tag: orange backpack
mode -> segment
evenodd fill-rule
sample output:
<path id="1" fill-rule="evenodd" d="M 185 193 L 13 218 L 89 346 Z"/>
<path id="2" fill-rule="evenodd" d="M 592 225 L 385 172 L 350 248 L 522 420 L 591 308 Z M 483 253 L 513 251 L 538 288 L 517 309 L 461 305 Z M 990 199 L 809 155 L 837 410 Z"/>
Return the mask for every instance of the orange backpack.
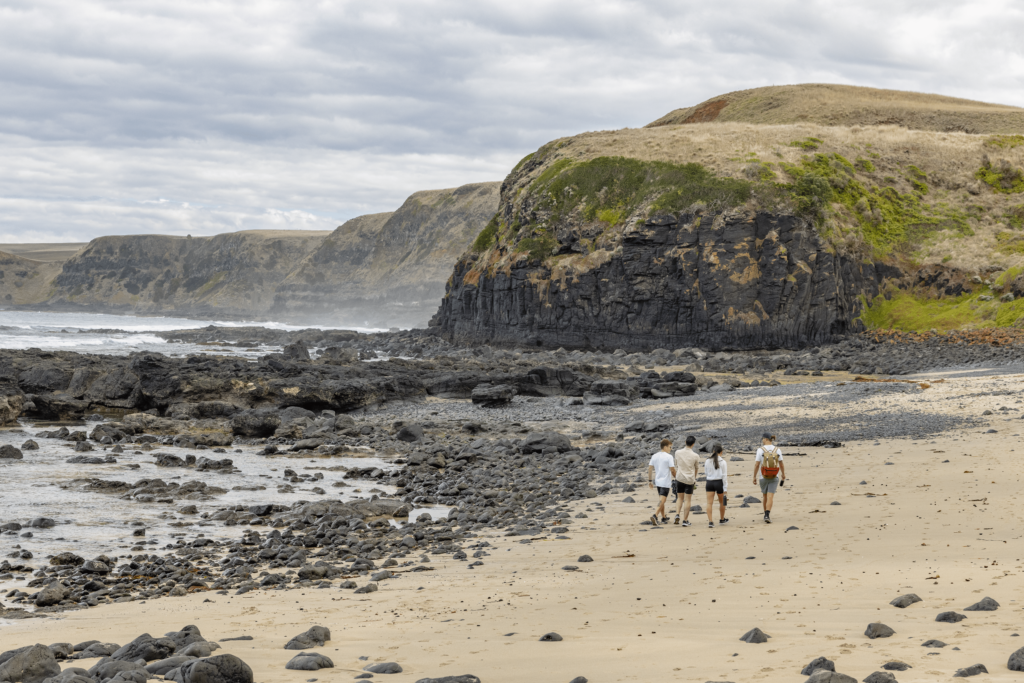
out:
<path id="1" fill-rule="evenodd" d="M 775 478 L 778 474 L 780 470 L 780 464 L 776 446 L 771 445 L 772 450 L 768 451 L 768 444 L 762 447 L 763 453 L 761 467 L 761 474 L 763 478 L 768 479 Z"/>

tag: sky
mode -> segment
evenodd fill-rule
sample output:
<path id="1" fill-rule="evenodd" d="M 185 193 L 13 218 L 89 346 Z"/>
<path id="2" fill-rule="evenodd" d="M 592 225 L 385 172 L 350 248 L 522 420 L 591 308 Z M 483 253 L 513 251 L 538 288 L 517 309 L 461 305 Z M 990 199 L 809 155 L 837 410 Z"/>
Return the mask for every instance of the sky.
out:
<path id="1" fill-rule="evenodd" d="M 934 0 L 831 2 L 808 0 L 497 1 L 133 0 L 0 0 L 0 242 L 81 242 L 106 234 L 211 234 L 247 229 L 332 229 L 353 216 L 396 209 L 411 192 L 502 179 L 520 158 L 552 139 L 585 131 L 641 126 L 676 108 L 694 105 L 720 93 L 765 85 L 822 82 L 911 90 L 1024 106 L 1024 4 L 996 0 L 968 3 Z"/>

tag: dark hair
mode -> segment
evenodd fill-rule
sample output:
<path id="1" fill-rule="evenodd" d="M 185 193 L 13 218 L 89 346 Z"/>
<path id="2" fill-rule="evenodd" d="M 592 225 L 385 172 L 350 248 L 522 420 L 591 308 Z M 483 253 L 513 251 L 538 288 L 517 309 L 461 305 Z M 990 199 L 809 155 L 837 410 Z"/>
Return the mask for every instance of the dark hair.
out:
<path id="1" fill-rule="evenodd" d="M 695 444 L 696 440 L 694 436 L 690 435 L 686 437 L 685 443 L 687 447 L 689 447 Z"/>
<path id="2" fill-rule="evenodd" d="M 668 446 L 671 446 L 673 443 L 671 439 L 666 438 L 661 440 L 661 448 L 664 448 Z"/>
<path id="3" fill-rule="evenodd" d="M 722 453 L 723 449 L 722 445 L 716 442 L 712 450 L 715 470 L 719 468 L 719 454 Z"/>

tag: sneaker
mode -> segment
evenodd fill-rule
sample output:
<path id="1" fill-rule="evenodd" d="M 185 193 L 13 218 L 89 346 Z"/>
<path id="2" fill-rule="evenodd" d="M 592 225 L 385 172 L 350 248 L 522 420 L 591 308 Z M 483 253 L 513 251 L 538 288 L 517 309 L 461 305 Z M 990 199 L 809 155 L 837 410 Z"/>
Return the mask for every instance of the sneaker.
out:
<path id="1" fill-rule="evenodd" d="M 680 518 L 677 514 L 674 519 L 674 523 L 675 525 L 679 525 L 680 523 Z"/>
<path id="2" fill-rule="evenodd" d="M 691 522 L 687 520 L 685 520 L 680 523 L 682 527 L 689 527 L 691 526 Z"/>
<path id="3" fill-rule="evenodd" d="M 650 520 L 653 526 L 658 526 L 659 524 L 658 519 L 656 515 L 651 515 Z M 766 520 L 767 522 L 767 517 Z"/>
<path id="4" fill-rule="evenodd" d="M 669 517 L 667 516 L 665 516 L 661 518 L 661 523 L 663 524 L 667 524 L 669 521 Z"/>
<path id="5" fill-rule="evenodd" d="M 771 522 L 770 516 L 766 514 L 764 517 L 764 522 L 770 524 Z"/>
<path id="6" fill-rule="evenodd" d="M 719 523 L 722 524 L 726 523 L 730 520 L 727 518 L 723 518 L 722 520 L 721 518 Z"/>
<path id="7" fill-rule="evenodd" d="M 709 521 L 708 527 L 710 528 L 714 528 L 714 523 L 710 522 Z"/>

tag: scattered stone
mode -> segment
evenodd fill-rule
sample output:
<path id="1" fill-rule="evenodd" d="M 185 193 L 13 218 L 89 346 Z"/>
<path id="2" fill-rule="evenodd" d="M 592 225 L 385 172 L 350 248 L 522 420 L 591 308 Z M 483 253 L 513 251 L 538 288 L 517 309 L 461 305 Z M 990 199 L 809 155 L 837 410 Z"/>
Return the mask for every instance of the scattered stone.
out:
<path id="1" fill-rule="evenodd" d="M 554 632 L 550 632 L 543 635 L 540 639 L 541 642 L 559 642 L 563 640 L 562 636 Z"/>
<path id="2" fill-rule="evenodd" d="M 957 623 L 967 618 L 966 615 L 960 614 L 953 611 L 947 611 L 938 614 L 935 620 L 938 622 L 951 623 Z"/>
<path id="3" fill-rule="evenodd" d="M 863 678 L 863 683 L 896 683 L 897 680 L 893 674 L 887 671 L 876 671 L 871 674 L 864 679 Z"/>
<path id="4" fill-rule="evenodd" d="M 585 554 L 585 555 L 580 556 L 577 561 L 581 563 L 592 562 L 593 562 L 593 558 L 590 556 Z"/>
<path id="5" fill-rule="evenodd" d="M 909 606 L 915 603 L 923 601 L 918 595 L 911 593 L 896 598 L 890 602 L 890 604 L 901 609 Z"/>
<path id="6" fill-rule="evenodd" d="M 457 676 L 447 676 L 436 678 L 426 678 L 420 679 L 415 683 L 481 683 L 481 679 L 473 675 L 459 675 Z"/>
<path id="7" fill-rule="evenodd" d="M 882 668 L 889 671 L 904 671 L 912 668 L 911 665 L 905 663 L 901 661 L 895 660 L 886 663 L 882 665 Z"/>
<path id="8" fill-rule="evenodd" d="M 925 647 L 933 649 L 940 649 L 946 647 L 947 644 L 939 640 L 935 639 L 931 639 L 922 643 L 922 647 Z"/>
<path id="9" fill-rule="evenodd" d="M 819 670 L 810 675 L 810 677 L 806 679 L 805 683 L 858 683 L 856 679 L 850 676 L 832 671 L 823 670 Z"/>
<path id="10" fill-rule="evenodd" d="M 864 634 L 866 636 L 870 639 L 883 638 L 888 638 L 895 634 L 895 631 L 891 628 L 879 622 L 875 622 L 870 624 L 869 624 Z"/>
<path id="11" fill-rule="evenodd" d="M 15 460 L 19 460 L 23 459 L 23 455 L 22 451 L 11 445 L 7 444 L 0 447 L 0 460 L 6 459 Z"/>
<path id="12" fill-rule="evenodd" d="M 385 662 L 366 666 L 363 670 L 375 674 L 397 674 L 403 671 L 402 667 L 397 662 Z"/>
<path id="13" fill-rule="evenodd" d="M 1008 662 L 1008 666 L 1009 670 L 1019 672 L 1024 672 L 1024 646 L 1010 655 Z"/>
<path id="14" fill-rule="evenodd" d="M 242 660 L 232 654 L 223 654 L 204 659 L 193 660 L 183 665 L 178 670 L 178 674 L 173 678 L 178 683 L 253 683 L 253 676 L 251 668 Z"/>
<path id="15" fill-rule="evenodd" d="M 989 597 L 985 597 L 980 601 L 964 609 L 967 611 L 996 611 L 1000 606 L 998 602 Z"/>
<path id="16" fill-rule="evenodd" d="M 959 669 L 953 675 L 953 677 L 971 677 L 985 673 L 985 674 L 989 673 L 987 669 L 984 665 L 979 663 L 971 666 Z"/>
<path id="17" fill-rule="evenodd" d="M 46 679 L 61 674 L 61 668 L 52 652 L 46 645 L 36 644 L 0 654 L 0 680 L 12 683 L 41 683 Z"/>
<path id="18" fill-rule="evenodd" d="M 489 408 L 505 406 L 509 404 L 518 393 L 514 386 L 503 384 L 498 385 L 482 384 L 475 387 L 471 394 L 472 403 L 481 407 Z"/>
<path id="19" fill-rule="evenodd" d="M 813 660 L 802 669 L 800 673 L 803 675 L 808 676 L 819 670 L 835 671 L 835 665 L 833 661 L 821 656 L 819 656 Z"/>
<path id="20" fill-rule="evenodd" d="M 333 668 L 334 664 L 331 659 L 319 653 L 313 652 L 302 652 L 294 657 L 286 664 L 285 668 L 289 670 L 317 671 L 323 668 Z"/>
<path id="21" fill-rule="evenodd" d="M 754 628 L 743 635 L 740 639 L 741 641 L 752 644 L 766 643 L 771 636 L 768 635 L 758 628 Z"/>
<path id="22" fill-rule="evenodd" d="M 291 639 L 284 647 L 284 649 L 291 650 L 304 650 L 316 647 L 321 647 L 331 640 L 331 633 L 326 627 L 318 626 L 313 626 L 305 632 Z"/>

